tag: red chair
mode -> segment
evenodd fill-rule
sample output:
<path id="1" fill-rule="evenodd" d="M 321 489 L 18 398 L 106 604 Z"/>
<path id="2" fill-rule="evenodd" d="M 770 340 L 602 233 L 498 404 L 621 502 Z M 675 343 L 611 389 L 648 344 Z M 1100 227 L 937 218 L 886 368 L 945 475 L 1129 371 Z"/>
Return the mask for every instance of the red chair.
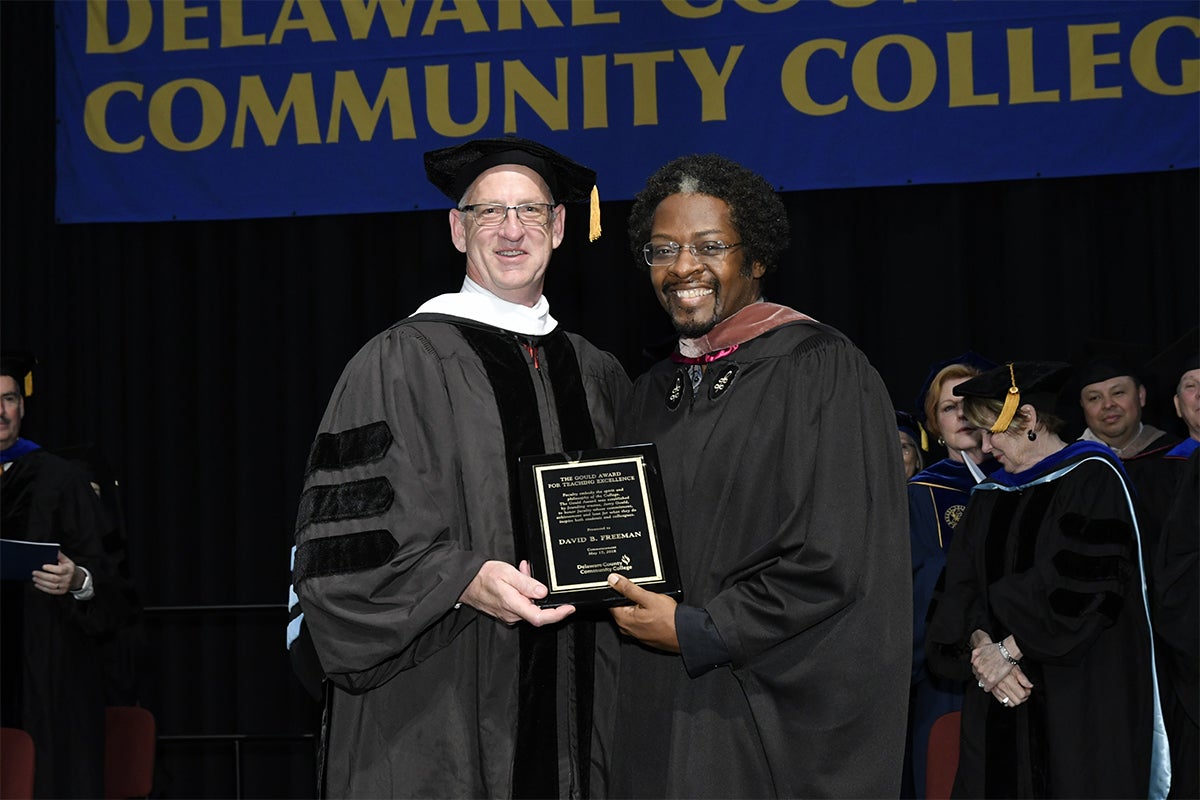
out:
<path id="1" fill-rule="evenodd" d="M 959 757 L 961 711 L 955 711 L 943 715 L 934 722 L 930 732 L 927 756 L 926 785 L 926 800 L 949 800 L 954 783 Z"/>
<path id="2" fill-rule="evenodd" d="M 0 800 L 29 800 L 33 795 L 35 764 L 35 750 L 32 738 L 26 731 L 18 728 L 2 727 L 0 731 Z"/>
<path id="3" fill-rule="evenodd" d="M 145 708 L 134 706 L 108 706 L 106 712 L 105 797 L 111 800 L 135 797 L 146 797 L 151 793 L 153 786 L 156 740 L 156 727 L 154 715 Z"/>

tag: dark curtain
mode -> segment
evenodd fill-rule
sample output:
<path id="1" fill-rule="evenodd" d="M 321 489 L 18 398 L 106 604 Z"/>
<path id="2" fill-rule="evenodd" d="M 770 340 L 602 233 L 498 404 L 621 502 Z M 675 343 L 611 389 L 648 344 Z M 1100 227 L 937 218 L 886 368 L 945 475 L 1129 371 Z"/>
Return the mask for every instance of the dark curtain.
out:
<path id="1" fill-rule="evenodd" d="M 0 175 L 2 179 L 0 344 L 35 352 L 40 360 L 24 432 L 48 448 L 89 447 L 102 454 L 121 481 L 133 580 L 148 611 L 137 679 L 139 701 L 155 713 L 164 738 L 160 748 L 159 794 L 172 797 L 304 797 L 313 794 L 312 741 L 317 709 L 290 674 L 284 643 L 289 547 L 305 457 L 324 405 L 344 363 L 367 339 L 433 295 L 459 287 L 464 260 L 449 243 L 445 212 L 197 222 L 58 225 L 53 218 L 54 172 L 53 4 L 4 2 L 0 6 Z M 1195 326 L 1198 296 L 1197 170 L 1148 174 L 804 192 L 783 195 L 792 221 L 791 257 L 767 285 L 768 296 L 842 329 L 872 358 L 899 407 L 911 407 L 929 364 L 971 347 L 993 358 L 1069 358 L 1094 339 L 1128 341 L 1156 352 Z M 567 240 L 555 256 L 546 288 L 556 319 L 617 355 L 634 375 L 671 345 L 669 328 L 630 252 L 625 232 L 628 201 L 603 204 L 604 237 L 589 245 L 583 208 L 570 211 Z M 1152 421 L 1175 430 L 1167 391 L 1153 396 Z M 399 174 L 421 170 L 419 164 L 381 164 Z M 820 158 L 799 144 L 796 158 Z"/>

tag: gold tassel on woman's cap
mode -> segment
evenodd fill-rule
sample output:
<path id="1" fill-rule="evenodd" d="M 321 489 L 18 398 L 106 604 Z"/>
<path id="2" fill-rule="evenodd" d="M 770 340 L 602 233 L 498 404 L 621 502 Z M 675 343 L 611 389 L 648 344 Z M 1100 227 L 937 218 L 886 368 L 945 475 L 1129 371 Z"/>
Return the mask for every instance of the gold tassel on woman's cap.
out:
<path id="1" fill-rule="evenodd" d="M 1016 384 L 1012 362 L 1007 365 L 1009 370 L 1011 385 L 1005 398 L 1003 406 L 1000 414 L 990 429 L 990 433 L 999 433 L 1007 430 L 1020 405 L 1020 392 Z"/>
<path id="2" fill-rule="evenodd" d="M 589 241 L 593 242 L 601 237 L 600 213 L 598 187 L 594 185 L 591 190 L 590 199 L 589 234 Z"/>

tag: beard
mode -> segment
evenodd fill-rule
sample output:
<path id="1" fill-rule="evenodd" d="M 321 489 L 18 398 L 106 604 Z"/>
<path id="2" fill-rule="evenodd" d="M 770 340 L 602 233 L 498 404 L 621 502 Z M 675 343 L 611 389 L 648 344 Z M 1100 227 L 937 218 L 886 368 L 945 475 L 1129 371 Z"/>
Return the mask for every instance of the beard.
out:
<path id="1" fill-rule="evenodd" d="M 681 319 L 673 315 L 672 320 L 673 327 L 680 338 L 694 339 L 704 335 L 711 331 L 720 320 L 715 314 L 706 320 L 691 318 Z"/>
<path id="2" fill-rule="evenodd" d="M 724 317 L 722 309 L 721 286 L 713 286 L 712 305 L 706 308 L 685 308 L 672 304 L 670 296 L 666 295 L 661 299 L 677 335 L 682 338 L 694 339 L 703 336 L 712 330 Z"/>

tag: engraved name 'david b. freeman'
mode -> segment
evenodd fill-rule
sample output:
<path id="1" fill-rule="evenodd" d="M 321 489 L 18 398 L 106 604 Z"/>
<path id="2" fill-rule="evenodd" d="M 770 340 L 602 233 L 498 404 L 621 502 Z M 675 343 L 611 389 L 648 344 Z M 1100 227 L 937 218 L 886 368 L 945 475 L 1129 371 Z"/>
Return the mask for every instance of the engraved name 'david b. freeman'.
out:
<path id="1" fill-rule="evenodd" d="M 587 544 L 602 541 L 643 538 L 644 531 L 638 530 L 636 531 L 630 531 L 564 538 L 559 538 L 557 542 L 559 546 L 566 546 L 574 544 Z"/>

